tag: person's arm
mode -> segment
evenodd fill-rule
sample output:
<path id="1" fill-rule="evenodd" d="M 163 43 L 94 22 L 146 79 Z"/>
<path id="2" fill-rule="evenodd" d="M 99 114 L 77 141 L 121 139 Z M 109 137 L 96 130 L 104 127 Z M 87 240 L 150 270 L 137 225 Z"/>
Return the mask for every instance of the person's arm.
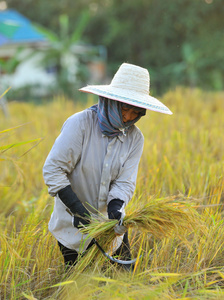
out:
<path id="1" fill-rule="evenodd" d="M 48 187 L 49 194 L 52 196 L 56 196 L 58 193 L 59 198 L 70 211 L 74 216 L 73 223 L 75 227 L 78 227 L 80 222 L 87 225 L 88 221 L 87 217 L 90 215 L 89 213 L 72 189 L 70 182 L 67 175 L 72 172 L 75 167 L 81 156 L 82 148 L 83 136 L 82 121 L 79 115 L 74 115 L 68 119 L 63 126 L 61 133 L 55 142 L 47 158 L 43 168 L 43 174 L 45 182 Z"/>
<path id="2" fill-rule="evenodd" d="M 134 146 L 128 157 L 122 166 L 119 173 L 117 177 L 111 184 L 109 193 L 108 198 L 108 209 L 110 205 L 112 205 L 114 199 L 119 199 L 119 200 L 124 202 L 124 206 L 125 205 L 129 202 L 133 195 L 136 186 L 136 182 L 139 162 L 142 154 L 144 141 L 143 134 L 139 133 L 135 141 Z M 120 210 L 123 204 L 120 201 Z M 116 210 L 118 210 L 117 207 Z"/>
<path id="3" fill-rule="evenodd" d="M 90 213 L 88 211 L 81 202 L 73 191 L 71 187 L 71 185 L 69 185 L 59 191 L 58 193 L 59 197 L 61 200 L 70 211 L 73 215 L 73 225 L 78 228 L 79 228 L 81 222 L 84 225 L 88 224 L 89 222 Z"/>
<path id="4" fill-rule="evenodd" d="M 75 167 L 81 156 L 83 139 L 82 120 L 78 114 L 69 118 L 64 124 L 61 132 L 54 144 L 45 162 L 43 169 L 43 175 L 45 183 L 48 187 L 49 194 L 53 197 L 58 193 L 58 191 L 71 184 L 68 178 L 68 174 L 72 172 Z"/>

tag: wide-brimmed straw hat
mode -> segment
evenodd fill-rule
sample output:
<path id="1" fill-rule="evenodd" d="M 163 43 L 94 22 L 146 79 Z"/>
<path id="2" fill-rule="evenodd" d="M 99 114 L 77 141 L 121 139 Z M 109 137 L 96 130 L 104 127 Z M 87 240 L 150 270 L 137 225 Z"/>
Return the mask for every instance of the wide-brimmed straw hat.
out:
<path id="1" fill-rule="evenodd" d="M 148 70 L 144 68 L 131 64 L 123 63 L 119 68 L 109 85 L 89 85 L 80 89 L 80 91 L 94 94 L 129 104 L 135 106 L 167 114 L 172 114 L 172 112 L 162 103 L 157 99 L 149 95 L 150 83 L 150 79 Z"/>

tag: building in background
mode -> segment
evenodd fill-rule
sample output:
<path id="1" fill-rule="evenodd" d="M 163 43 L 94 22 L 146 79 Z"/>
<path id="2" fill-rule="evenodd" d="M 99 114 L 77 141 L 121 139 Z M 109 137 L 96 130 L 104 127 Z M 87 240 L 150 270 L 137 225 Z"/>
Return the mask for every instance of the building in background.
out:
<path id="1" fill-rule="evenodd" d="M 12 90 L 20 89 L 24 87 L 32 87 L 32 91 L 35 95 L 40 96 L 48 94 L 58 86 L 58 71 L 59 67 L 56 63 L 52 63 L 49 58 L 49 64 L 43 64 L 44 52 L 50 52 L 52 44 L 43 30 L 42 31 L 28 19 L 16 11 L 9 9 L 0 10 L 0 91 L 12 86 Z M 102 81 L 106 73 L 106 67 L 105 63 L 106 57 L 106 51 L 104 47 L 87 46 L 73 44 L 70 52 L 63 57 L 63 62 L 67 75 L 67 81 L 74 83 L 76 80 L 78 72 L 78 54 L 89 53 L 95 53 L 93 58 L 86 61 L 86 67 L 88 70 L 90 83 L 94 83 Z"/>
<path id="2" fill-rule="evenodd" d="M 52 84 L 54 80 L 53 76 L 38 63 L 41 54 L 37 55 L 32 55 L 32 52 L 47 46 L 47 40 L 44 35 L 36 30 L 29 20 L 14 10 L 5 10 L 0 12 L 0 83 L 3 89 L 12 86 L 12 88 L 18 88 L 29 85 L 39 85 L 43 86 Z"/>

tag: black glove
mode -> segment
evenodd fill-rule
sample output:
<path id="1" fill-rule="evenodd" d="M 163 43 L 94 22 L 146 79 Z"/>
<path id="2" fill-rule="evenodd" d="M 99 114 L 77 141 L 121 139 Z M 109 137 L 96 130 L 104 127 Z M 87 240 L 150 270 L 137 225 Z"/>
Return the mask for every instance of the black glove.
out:
<path id="1" fill-rule="evenodd" d="M 122 215 L 122 213 L 118 210 L 120 210 L 124 202 L 123 200 L 118 199 L 114 199 L 110 201 L 107 208 L 108 214 L 109 219 L 115 219 L 120 220 Z"/>
<path id="2" fill-rule="evenodd" d="M 70 210 L 74 215 L 73 223 L 74 227 L 79 228 L 80 224 L 78 223 L 83 223 L 81 224 L 85 225 L 90 223 L 90 214 L 87 209 L 86 209 L 73 191 L 71 187 L 71 185 L 69 185 L 59 191 L 58 194 L 61 200 Z"/>

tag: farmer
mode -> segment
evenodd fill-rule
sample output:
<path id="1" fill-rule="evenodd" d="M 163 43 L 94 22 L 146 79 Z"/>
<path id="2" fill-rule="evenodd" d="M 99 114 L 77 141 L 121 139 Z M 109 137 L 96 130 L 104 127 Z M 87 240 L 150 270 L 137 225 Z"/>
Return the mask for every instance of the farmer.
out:
<path id="1" fill-rule="evenodd" d="M 70 266 L 75 264 L 79 252 L 83 252 L 94 243 L 87 240 L 83 246 L 83 236 L 79 229 L 81 223 L 85 225 L 89 222 L 92 213 L 100 212 L 112 219 L 120 220 L 124 215 L 124 208 L 132 197 L 135 189 L 138 166 L 143 148 L 143 136 L 141 132 L 134 124 L 145 114 L 147 109 L 167 114 L 173 114 L 170 110 L 158 100 L 149 95 L 149 74 L 147 70 L 135 65 L 123 63 L 120 67 L 109 85 L 94 85 L 81 88 L 80 91 L 94 94 L 99 96 L 98 104 L 75 114 L 67 119 L 47 158 L 43 168 L 43 176 L 51 196 L 55 197 L 55 205 L 49 224 L 49 230 L 57 240 L 66 265 Z M 128 234 L 121 231 L 118 237 L 114 252 L 125 260 L 129 260 L 131 258 Z"/>

